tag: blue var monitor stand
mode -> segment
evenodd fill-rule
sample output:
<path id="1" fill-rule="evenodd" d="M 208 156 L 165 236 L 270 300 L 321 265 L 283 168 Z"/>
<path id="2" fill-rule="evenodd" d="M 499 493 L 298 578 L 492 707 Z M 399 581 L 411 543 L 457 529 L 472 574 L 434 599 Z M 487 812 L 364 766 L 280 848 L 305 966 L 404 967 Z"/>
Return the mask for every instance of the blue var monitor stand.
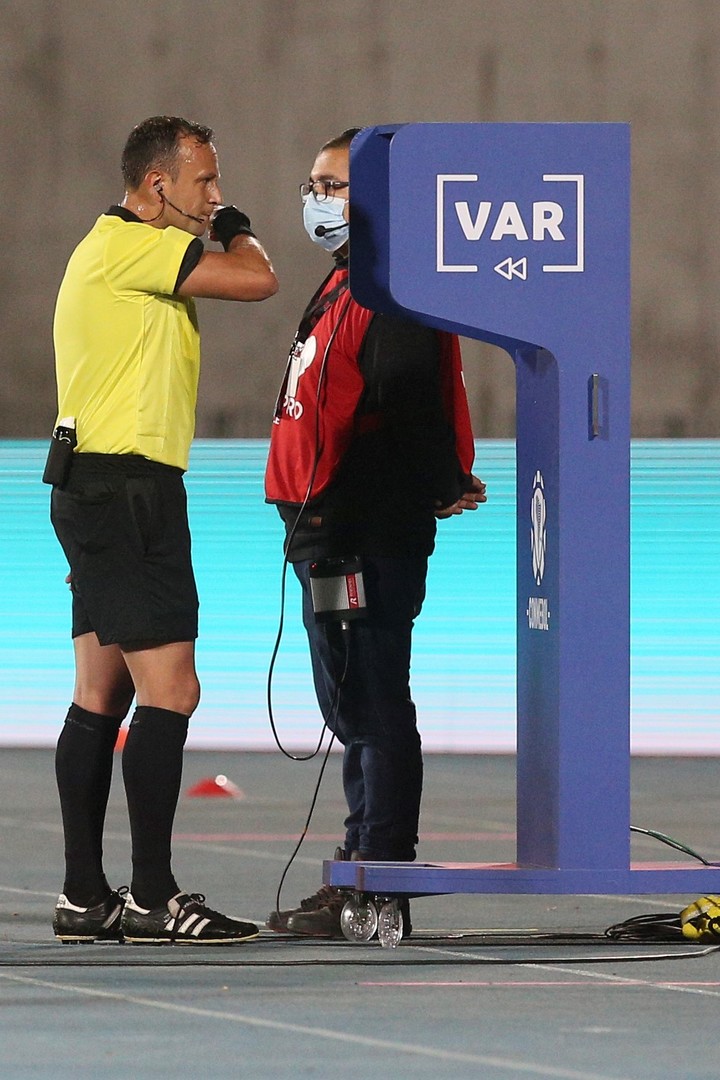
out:
<path id="1" fill-rule="evenodd" d="M 652 893 L 720 891 L 720 870 L 702 864 L 630 864 L 629 625 L 630 330 L 629 129 L 625 124 L 414 124 L 364 129 L 351 148 L 352 219 L 351 292 L 360 304 L 378 311 L 408 314 L 422 323 L 503 346 L 516 363 L 517 401 L 517 849 L 514 863 L 493 864 L 324 863 L 325 882 L 376 894 L 507 893 Z"/>

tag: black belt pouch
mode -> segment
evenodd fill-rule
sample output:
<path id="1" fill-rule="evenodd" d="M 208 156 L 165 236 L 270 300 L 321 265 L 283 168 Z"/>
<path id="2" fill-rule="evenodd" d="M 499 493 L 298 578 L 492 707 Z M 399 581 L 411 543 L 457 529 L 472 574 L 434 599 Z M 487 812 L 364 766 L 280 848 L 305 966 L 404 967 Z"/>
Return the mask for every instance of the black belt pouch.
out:
<path id="1" fill-rule="evenodd" d="M 58 426 L 53 433 L 42 478 L 43 483 L 62 488 L 68 480 L 74 451 L 77 441 L 75 428 L 64 426 Z"/>

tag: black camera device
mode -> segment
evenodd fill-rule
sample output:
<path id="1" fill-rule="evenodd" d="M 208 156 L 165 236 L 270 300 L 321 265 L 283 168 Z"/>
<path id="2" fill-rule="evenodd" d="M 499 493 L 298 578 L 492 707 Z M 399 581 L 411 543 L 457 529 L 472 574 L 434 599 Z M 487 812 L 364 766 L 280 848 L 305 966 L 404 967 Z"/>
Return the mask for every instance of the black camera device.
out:
<path id="1" fill-rule="evenodd" d="M 309 570 L 312 601 L 316 622 L 329 622 L 338 621 L 342 623 L 365 616 L 367 610 L 361 558 L 356 557 L 330 557 L 318 560 L 312 563 Z"/>

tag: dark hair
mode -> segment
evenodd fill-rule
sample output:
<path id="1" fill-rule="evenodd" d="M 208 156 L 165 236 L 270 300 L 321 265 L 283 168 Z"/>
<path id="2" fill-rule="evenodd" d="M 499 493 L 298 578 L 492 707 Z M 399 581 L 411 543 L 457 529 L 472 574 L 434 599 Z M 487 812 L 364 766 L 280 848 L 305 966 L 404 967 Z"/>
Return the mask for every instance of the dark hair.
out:
<path id="1" fill-rule="evenodd" d="M 327 142 L 321 147 L 321 152 L 326 150 L 337 149 L 343 149 L 349 147 L 353 139 L 363 128 L 358 127 L 355 127 L 346 129 L 340 134 Z"/>
<path id="2" fill-rule="evenodd" d="M 155 116 L 147 119 L 133 128 L 124 147 L 121 166 L 127 191 L 136 190 L 149 170 L 154 167 L 166 170 L 175 180 L 178 169 L 179 140 L 184 137 L 191 137 L 201 144 L 207 144 L 212 140 L 214 133 L 212 129 L 178 117 L 166 116 Z"/>

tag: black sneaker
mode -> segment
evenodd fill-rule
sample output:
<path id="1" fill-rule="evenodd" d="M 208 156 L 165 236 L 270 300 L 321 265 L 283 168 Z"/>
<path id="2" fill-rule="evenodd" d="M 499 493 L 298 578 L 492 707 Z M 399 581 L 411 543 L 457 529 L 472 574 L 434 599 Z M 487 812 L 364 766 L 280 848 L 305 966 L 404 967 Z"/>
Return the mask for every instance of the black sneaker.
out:
<path id="1" fill-rule="evenodd" d="M 257 937 L 260 931 L 255 924 L 229 918 L 204 906 L 205 897 L 201 894 L 179 894 L 171 899 L 162 907 L 151 910 L 141 908 L 128 893 L 122 916 L 122 928 L 124 939 L 127 943 L 146 944 L 174 943 L 179 944 L 219 944 L 243 942 Z"/>
<path id="2" fill-rule="evenodd" d="M 122 941 L 121 919 L 125 901 L 123 894 L 128 891 L 124 888 L 118 891 L 112 891 L 105 900 L 95 906 L 83 907 L 73 905 L 64 894 L 60 894 L 55 908 L 53 920 L 53 931 L 56 937 L 64 943 L 90 943 L 96 940 L 105 940 Z"/>

